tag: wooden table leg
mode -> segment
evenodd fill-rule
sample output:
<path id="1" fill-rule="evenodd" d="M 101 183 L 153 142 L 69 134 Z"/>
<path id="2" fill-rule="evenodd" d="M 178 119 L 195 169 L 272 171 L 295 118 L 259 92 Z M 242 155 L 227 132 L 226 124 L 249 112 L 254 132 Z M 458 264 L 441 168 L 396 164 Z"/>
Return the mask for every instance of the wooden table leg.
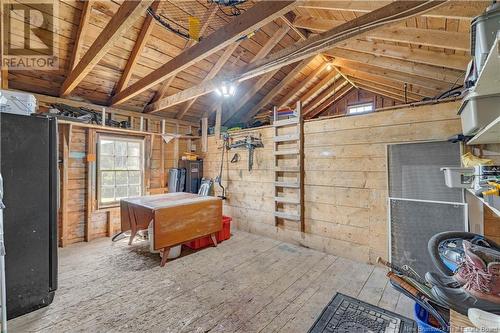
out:
<path id="1" fill-rule="evenodd" d="M 215 234 L 211 234 L 210 236 L 215 247 L 217 247 L 217 243 L 218 245 L 217 241 L 216 236 Z"/>
<path id="2" fill-rule="evenodd" d="M 129 243 L 127 244 L 131 245 L 135 236 L 136 236 L 137 232 L 137 224 L 134 211 L 131 206 L 128 206 L 129 219 L 130 221 L 131 233 L 129 241 Z"/>
<path id="3" fill-rule="evenodd" d="M 161 252 L 161 261 L 160 266 L 163 267 L 165 266 L 168 259 L 169 251 L 170 251 L 170 247 L 165 247 Z"/>

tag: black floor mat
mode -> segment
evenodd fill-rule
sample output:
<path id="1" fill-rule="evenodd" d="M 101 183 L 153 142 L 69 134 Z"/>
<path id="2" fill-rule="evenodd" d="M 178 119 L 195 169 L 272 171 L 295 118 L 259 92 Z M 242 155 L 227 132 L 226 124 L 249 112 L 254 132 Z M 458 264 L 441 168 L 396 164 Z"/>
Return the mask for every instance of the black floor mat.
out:
<path id="1" fill-rule="evenodd" d="M 309 331 L 309 333 L 338 332 L 345 332 L 366 333 L 370 332 L 379 333 L 389 333 L 393 332 L 402 333 L 417 332 L 418 328 L 414 321 L 394 313 L 353 298 L 339 293 L 338 292 L 324 309 L 319 317 Z"/>

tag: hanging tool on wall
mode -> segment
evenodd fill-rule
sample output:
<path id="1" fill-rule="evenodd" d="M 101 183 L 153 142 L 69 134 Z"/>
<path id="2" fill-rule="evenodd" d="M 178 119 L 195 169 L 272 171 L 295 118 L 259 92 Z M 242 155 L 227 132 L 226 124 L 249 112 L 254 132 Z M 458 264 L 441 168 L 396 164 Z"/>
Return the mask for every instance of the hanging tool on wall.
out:
<path id="1" fill-rule="evenodd" d="M 230 138 L 228 134 L 224 133 L 222 137 L 223 139 L 222 152 L 221 157 L 221 161 L 219 174 L 215 179 L 215 183 L 216 181 L 220 188 L 221 186 L 222 192 L 222 193 L 219 197 L 224 200 L 226 199 L 225 192 L 225 188 L 222 184 L 222 177 L 224 160 L 224 156 L 225 152 L 229 149 L 229 142 Z"/>
<path id="2" fill-rule="evenodd" d="M 249 150 L 248 151 L 248 171 L 251 171 L 253 167 L 253 161 L 254 149 L 264 147 L 264 146 L 260 137 L 259 138 L 249 135 L 242 139 L 230 144 L 229 149 L 244 147 Z"/>

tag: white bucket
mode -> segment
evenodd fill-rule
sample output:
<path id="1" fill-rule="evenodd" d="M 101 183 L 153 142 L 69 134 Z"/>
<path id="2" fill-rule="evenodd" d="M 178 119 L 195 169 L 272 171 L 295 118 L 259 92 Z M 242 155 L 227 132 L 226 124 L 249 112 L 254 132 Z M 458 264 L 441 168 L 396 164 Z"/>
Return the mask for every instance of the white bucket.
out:
<path id="1" fill-rule="evenodd" d="M 148 235 L 150 251 L 152 253 L 160 253 L 160 251 L 154 249 L 154 234 L 153 223 L 151 222 L 148 227 Z M 180 245 L 170 248 L 170 250 L 167 258 L 170 259 L 174 259 L 180 256 L 181 252 L 181 249 L 182 245 Z"/>

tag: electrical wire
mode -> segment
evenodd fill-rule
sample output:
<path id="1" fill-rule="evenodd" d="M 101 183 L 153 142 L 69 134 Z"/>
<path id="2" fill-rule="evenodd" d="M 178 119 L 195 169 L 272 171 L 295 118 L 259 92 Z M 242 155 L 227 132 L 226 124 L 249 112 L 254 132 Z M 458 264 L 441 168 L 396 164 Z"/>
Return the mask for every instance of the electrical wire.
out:
<path id="1" fill-rule="evenodd" d="M 158 23 L 168 30 L 180 36 L 185 39 L 189 40 L 191 38 L 190 37 L 189 33 L 182 32 L 180 29 L 173 28 L 166 20 L 172 21 L 167 18 L 165 18 L 158 14 L 150 7 L 149 7 L 147 11 L 147 13 L 153 17 Z"/>

